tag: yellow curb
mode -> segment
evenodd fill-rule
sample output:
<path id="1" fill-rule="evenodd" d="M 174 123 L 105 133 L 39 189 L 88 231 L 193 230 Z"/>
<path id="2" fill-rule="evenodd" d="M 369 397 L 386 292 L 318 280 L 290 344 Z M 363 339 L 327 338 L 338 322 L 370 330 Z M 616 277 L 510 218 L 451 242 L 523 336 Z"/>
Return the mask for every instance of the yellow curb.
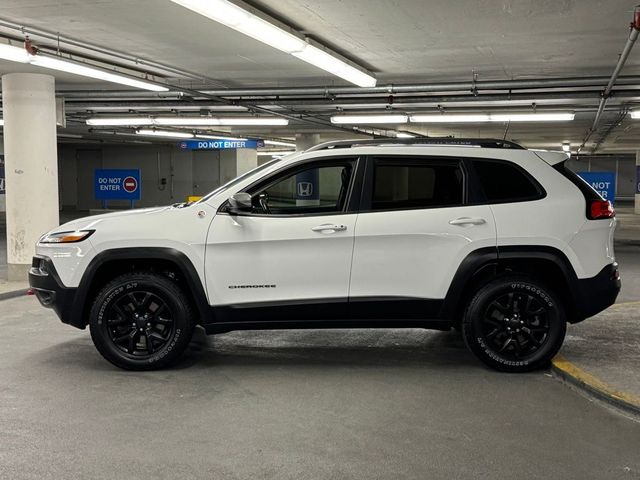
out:
<path id="1" fill-rule="evenodd" d="M 619 307 L 622 307 L 636 305 L 640 305 L 640 301 L 629 301 L 631 302 L 626 302 L 618 303 L 611 305 L 608 309 Z"/>
<path id="2" fill-rule="evenodd" d="M 559 355 L 557 355 L 552 362 L 553 367 L 562 375 L 574 383 L 584 387 L 591 392 L 600 397 L 612 403 L 625 409 L 631 410 L 636 413 L 640 413 L 640 397 L 617 390 L 591 374 L 581 369 L 571 362 Z M 640 302 L 628 302 L 631 303 L 640 303 Z"/>

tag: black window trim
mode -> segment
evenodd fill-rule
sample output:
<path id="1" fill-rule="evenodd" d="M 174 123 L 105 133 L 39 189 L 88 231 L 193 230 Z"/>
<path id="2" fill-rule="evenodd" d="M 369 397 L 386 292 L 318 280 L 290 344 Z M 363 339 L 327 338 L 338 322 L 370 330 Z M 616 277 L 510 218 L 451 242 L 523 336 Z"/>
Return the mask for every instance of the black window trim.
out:
<path id="1" fill-rule="evenodd" d="M 354 155 L 342 155 L 338 156 L 316 157 L 297 162 L 293 164 L 285 165 L 281 168 L 270 173 L 267 177 L 261 178 L 246 187 L 241 191 L 249 193 L 254 190 L 267 188 L 288 177 L 317 164 L 321 167 L 325 167 L 353 163 L 353 172 L 347 194 L 345 204 L 341 211 L 329 212 L 280 214 L 269 214 L 250 212 L 233 213 L 233 216 L 273 218 L 290 218 L 315 217 L 345 215 L 358 213 L 360 196 L 355 193 L 362 188 L 362 179 L 364 172 L 364 162 L 362 157 Z M 231 215 L 228 211 L 230 201 L 226 200 L 219 208 L 217 213 Z M 287 177 L 281 177 L 284 173 Z"/>
<path id="2" fill-rule="evenodd" d="M 366 162 L 364 182 L 361 196 L 359 213 L 371 213 L 401 211 L 426 210 L 461 207 L 470 205 L 468 192 L 469 176 L 468 168 L 465 163 L 464 158 L 455 156 L 440 156 L 395 154 L 389 153 L 379 155 L 370 155 L 366 157 Z M 379 160 L 387 161 L 391 165 L 397 162 L 407 165 L 456 165 L 462 171 L 462 202 L 450 205 L 405 207 L 377 209 L 372 209 L 373 191 L 375 179 L 375 166 Z"/>
<path id="3" fill-rule="evenodd" d="M 516 163 L 508 160 L 482 157 L 468 157 L 464 160 L 468 162 L 468 167 L 470 172 L 471 180 L 476 186 L 481 199 L 478 204 L 493 205 L 519 203 L 537 201 L 546 198 L 547 192 L 539 182 L 525 169 Z M 485 191 L 475 167 L 477 162 L 496 163 L 507 164 L 523 174 L 528 181 L 539 191 L 537 195 L 526 197 L 508 198 L 500 200 L 489 200 L 486 196 Z"/>

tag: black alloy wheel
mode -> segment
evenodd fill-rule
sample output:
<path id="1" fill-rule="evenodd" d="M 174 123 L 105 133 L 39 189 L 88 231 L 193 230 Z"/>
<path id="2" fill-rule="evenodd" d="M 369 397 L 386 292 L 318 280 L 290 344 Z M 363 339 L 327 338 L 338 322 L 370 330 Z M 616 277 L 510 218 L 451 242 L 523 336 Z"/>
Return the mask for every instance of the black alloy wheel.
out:
<path id="1" fill-rule="evenodd" d="M 467 306 L 462 323 L 463 338 L 470 350 L 484 363 L 497 370 L 511 372 L 524 372 L 546 367 L 561 347 L 566 331 L 566 318 L 563 306 L 553 291 L 537 280 L 521 276 L 506 276 L 494 280 L 481 287 L 473 296 Z"/>
<path id="2" fill-rule="evenodd" d="M 158 369 L 173 364 L 179 359 L 191 340 L 195 323 L 193 311 L 190 300 L 174 280 L 164 275 L 150 272 L 136 272 L 121 275 L 108 283 L 98 294 L 91 309 L 89 323 L 91 335 L 94 344 L 103 357 L 118 367 L 131 370 L 149 370 Z"/>
<path id="3" fill-rule="evenodd" d="M 157 295 L 147 291 L 124 292 L 112 302 L 105 313 L 110 338 L 117 347 L 128 354 L 142 357 L 151 355 L 165 346 L 170 339 L 175 326 L 172 314 L 166 302 Z"/>
<path id="4" fill-rule="evenodd" d="M 542 301 L 530 294 L 519 292 L 510 292 L 497 298 L 488 305 L 482 319 L 482 327 L 481 332 L 487 344 L 491 346 L 498 353 L 513 360 L 527 358 L 543 346 L 549 337 L 549 323 L 548 308 Z"/>

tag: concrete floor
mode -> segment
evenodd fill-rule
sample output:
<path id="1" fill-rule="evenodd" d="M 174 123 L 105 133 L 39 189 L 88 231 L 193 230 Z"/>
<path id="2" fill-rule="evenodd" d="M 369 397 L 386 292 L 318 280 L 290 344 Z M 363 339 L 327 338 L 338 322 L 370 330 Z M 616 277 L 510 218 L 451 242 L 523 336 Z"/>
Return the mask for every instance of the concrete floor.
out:
<path id="1" fill-rule="evenodd" d="M 640 424 L 585 398 L 545 372 L 522 375 L 499 374 L 483 367 L 466 351 L 458 334 L 413 330 L 367 330 L 236 332 L 210 338 L 198 331 L 187 359 L 174 370 L 134 374 L 111 367 L 94 349 L 87 332 L 63 325 L 32 297 L 0 301 L 0 479 L 108 478 L 112 479 L 175 478 L 239 479 L 254 478 L 301 479 L 485 479 L 520 478 L 606 479 L 640 479 Z M 618 301 L 640 300 L 640 246 L 618 245 L 616 249 L 623 276 L 623 291 Z M 2 229 L 0 255 L 4 254 L 4 233 Z"/>
<path id="2" fill-rule="evenodd" d="M 614 479 L 640 479 L 640 424 L 593 403 L 545 372 L 522 375 L 501 374 L 486 369 L 466 351 L 458 334 L 413 330 L 368 330 L 237 332 L 210 338 L 198 332 L 188 358 L 177 368 L 161 372 L 131 373 L 112 368 L 93 348 L 88 333 L 60 324 L 52 312 L 41 308 L 33 296 L 0 301 L 0 479 L 103 479 L 182 478 L 233 479 L 261 478 L 288 479 L 501 479 L 511 478 Z"/>

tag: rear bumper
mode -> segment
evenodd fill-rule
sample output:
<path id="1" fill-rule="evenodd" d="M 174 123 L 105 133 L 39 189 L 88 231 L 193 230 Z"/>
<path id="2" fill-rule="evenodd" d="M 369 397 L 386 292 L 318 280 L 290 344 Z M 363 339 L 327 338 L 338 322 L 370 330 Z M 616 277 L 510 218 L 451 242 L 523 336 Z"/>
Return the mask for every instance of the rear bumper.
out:
<path id="1" fill-rule="evenodd" d="M 577 287 L 574 291 L 576 302 L 577 317 L 573 323 L 581 321 L 597 314 L 614 304 L 621 287 L 621 282 L 618 269 L 618 264 L 615 262 L 606 266 L 595 276 L 591 278 L 577 280 Z"/>
<path id="2" fill-rule="evenodd" d="M 43 306 L 53 309 L 63 323 L 69 324 L 84 329 L 85 325 L 79 322 L 78 316 L 75 313 L 76 288 L 66 288 L 61 281 L 53 263 L 50 258 L 37 255 L 33 257 L 32 266 L 28 274 L 30 286 L 38 299 Z"/>

